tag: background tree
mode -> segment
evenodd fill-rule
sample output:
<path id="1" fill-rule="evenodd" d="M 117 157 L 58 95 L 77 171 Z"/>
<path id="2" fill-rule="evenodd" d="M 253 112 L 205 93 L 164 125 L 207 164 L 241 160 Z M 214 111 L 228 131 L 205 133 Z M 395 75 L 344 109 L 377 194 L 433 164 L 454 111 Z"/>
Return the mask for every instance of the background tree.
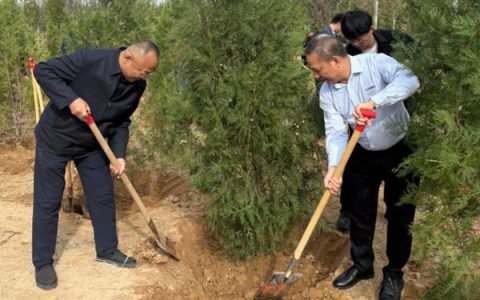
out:
<path id="1" fill-rule="evenodd" d="M 67 31 L 69 26 L 68 22 L 67 9 L 63 0 L 46 0 L 43 7 L 44 11 L 44 15 L 46 26 L 46 36 L 47 48 L 50 54 L 57 56 L 61 54 L 61 48 L 62 40 L 65 35 Z"/>
<path id="2" fill-rule="evenodd" d="M 31 83 L 28 79 L 29 73 L 27 62 L 28 58 L 32 57 L 39 61 L 55 56 L 67 54 L 79 48 L 88 46 L 103 47 L 116 47 L 124 45 L 136 40 L 151 38 L 156 25 L 159 6 L 154 4 L 154 1 L 142 0 L 97 1 L 79 0 L 60 1 L 56 0 L 39 1 L 33 0 L 14 1 L 8 0 L 0 0 L 0 23 L 2 27 L 0 46 L 0 73 L 4 79 L 0 85 L 0 134 L 20 139 L 27 128 L 34 126 L 32 98 Z"/>
<path id="3" fill-rule="evenodd" d="M 419 218 L 413 232 L 415 239 L 417 257 L 426 259 L 432 256 L 438 258 L 438 271 L 434 273 L 438 281 L 425 297 L 429 299 L 477 299 L 480 294 L 480 281 L 478 269 L 480 258 L 480 225 L 479 221 L 480 209 L 480 187 L 477 182 L 480 177 L 480 134 L 478 129 L 480 125 L 480 54 L 480 34 L 478 30 L 480 23 L 480 5 L 478 1 L 461 0 L 457 1 L 445 0 L 410 0 L 407 7 L 409 31 L 418 43 L 416 51 L 404 50 L 400 58 L 408 63 L 421 80 L 421 91 L 415 96 L 416 110 L 413 120 L 410 136 L 417 148 L 416 153 L 407 161 L 406 166 L 417 173 L 421 180 L 418 190 L 413 190 L 409 200 L 416 202 L 419 208 Z"/>
<path id="4" fill-rule="evenodd" d="M 329 23 L 331 19 L 335 14 L 336 2 L 339 1 L 331 0 L 305 0 L 305 6 L 307 10 L 310 22 L 310 29 L 312 31 L 321 29 L 325 25 Z"/>
<path id="5" fill-rule="evenodd" d="M 230 254 L 240 258 L 253 256 L 260 250 L 273 249 L 288 233 L 293 220 L 300 214 L 306 202 L 313 198 L 306 197 L 307 180 L 313 171 L 306 167 L 311 161 L 316 133 L 312 128 L 308 106 L 309 94 L 307 85 L 310 75 L 295 57 L 303 51 L 302 42 L 306 29 L 304 8 L 296 1 L 264 1 L 252 0 L 230 1 L 207 1 L 186 0 L 170 2 L 169 13 L 174 19 L 163 46 L 167 60 L 161 68 L 159 82 L 152 84 L 160 88 L 166 87 L 167 93 L 154 93 L 147 107 L 152 110 L 150 139 L 168 142 L 169 153 L 182 157 L 191 174 L 192 181 L 199 191 L 209 196 L 207 221 L 222 248 Z M 314 170 L 319 170 L 317 161 Z"/>
<path id="6" fill-rule="evenodd" d="M 6 132 L 12 134 L 18 141 L 22 138 L 28 125 L 28 118 L 25 113 L 28 106 L 33 107 L 30 95 L 28 89 L 30 82 L 25 79 L 28 71 L 27 61 L 29 52 L 33 45 L 34 37 L 32 30 L 28 27 L 23 10 L 17 4 L 14 0 L 5 0 L 0 2 L 0 26 L 2 29 L 0 32 L 0 75 L 2 79 L 0 83 L 0 131 Z"/>

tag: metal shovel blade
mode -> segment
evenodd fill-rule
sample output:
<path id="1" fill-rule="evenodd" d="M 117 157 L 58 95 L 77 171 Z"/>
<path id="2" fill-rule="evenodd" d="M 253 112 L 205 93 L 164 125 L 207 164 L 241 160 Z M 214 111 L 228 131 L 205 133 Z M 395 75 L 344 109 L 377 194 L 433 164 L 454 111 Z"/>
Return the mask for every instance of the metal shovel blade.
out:
<path id="1" fill-rule="evenodd" d="M 176 250 L 174 246 L 174 242 L 167 237 L 163 236 L 160 235 L 157 230 L 152 219 L 148 224 L 152 232 L 154 233 L 155 237 L 155 241 L 157 245 L 163 253 L 169 256 L 177 261 L 179 261 L 179 259 L 177 255 Z"/>
<path id="2" fill-rule="evenodd" d="M 301 273 L 293 273 L 288 279 L 285 272 L 274 272 L 269 282 L 255 298 L 255 300 L 279 299 L 283 299 L 282 297 L 291 286 L 303 276 Z"/>

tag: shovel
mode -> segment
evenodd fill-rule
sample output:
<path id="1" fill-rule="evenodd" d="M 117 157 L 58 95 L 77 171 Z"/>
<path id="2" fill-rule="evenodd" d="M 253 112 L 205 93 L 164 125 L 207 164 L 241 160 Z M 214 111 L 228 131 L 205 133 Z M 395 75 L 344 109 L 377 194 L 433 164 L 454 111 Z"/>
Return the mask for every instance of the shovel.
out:
<path id="1" fill-rule="evenodd" d="M 306 245 L 317 223 L 322 214 L 327 203 L 331 195 L 328 189 L 326 190 L 320 200 L 298 245 L 289 261 L 287 268 L 285 272 L 274 272 L 270 280 L 264 288 L 256 295 L 255 300 L 268 299 L 282 299 L 282 297 L 286 292 L 298 279 L 303 276 L 299 273 L 293 273 L 293 270 L 298 260 L 300 259 Z M 347 162 L 351 155 L 355 146 L 359 139 L 365 127 L 364 125 L 357 125 L 344 153 L 335 171 L 333 177 L 338 180 L 342 175 Z M 373 111 L 365 109 L 361 109 L 362 115 L 367 118 L 372 119 L 376 117 L 376 113 Z"/>
<path id="2" fill-rule="evenodd" d="M 155 238 L 155 242 L 163 253 L 178 261 L 179 261 L 174 247 L 174 243 L 167 237 L 160 235 L 150 215 L 147 211 L 143 203 L 138 194 L 125 173 L 121 173 L 120 177 L 136 203 Z M 87 123 L 105 153 L 109 159 L 112 165 L 119 166 L 119 162 L 113 153 L 111 149 L 105 140 L 94 121 L 92 116 L 89 113 Z"/>

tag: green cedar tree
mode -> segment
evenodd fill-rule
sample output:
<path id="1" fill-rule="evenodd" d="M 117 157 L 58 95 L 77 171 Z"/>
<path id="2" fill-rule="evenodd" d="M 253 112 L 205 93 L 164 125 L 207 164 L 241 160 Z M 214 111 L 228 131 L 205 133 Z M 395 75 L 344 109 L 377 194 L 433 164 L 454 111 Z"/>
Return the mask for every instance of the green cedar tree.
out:
<path id="1" fill-rule="evenodd" d="M 321 184 L 321 177 L 316 172 L 322 169 L 314 143 L 321 131 L 312 120 L 312 115 L 319 112 L 310 106 L 311 89 L 307 89 L 311 76 L 296 56 L 302 53 L 302 41 L 308 29 L 306 12 L 298 1 L 248 0 L 231 1 L 223 0 L 213 1 L 179 0 L 165 4 L 162 13 L 165 17 L 158 27 L 163 61 L 152 84 L 156 87 L 149 102 L 151 128 L 147 136 L 154 149 L 161 149 L 171 157 L 176 157 L 185 162 L 191 174 L 193 183 L 198 190 L 209 197 L 207 221 L 220 246 L 230 255 L 241 258 L 254 256 L 260 250 L 273 250 L 287 237 L 293 221 L 304 212 L 305 205 L 314 199 L 311 194 Z"/>
<path id="2" fill-rule="evenodd" d="M 420 77 L 421 89 L 414 98 L 415 108 L 409 137 L 416 146 L 416 152 L 405 164 L 408 170 L 412 170 L 418 174 L 420 181 L 419 189 L 413 189 L 407 200 L 418 204 L 419 219 L 413 229 L 417 257 L 424 259 L 431 257 L 438 259 L 435 275 L 437 282 L 426 295 L 426 299 L 477 299 L 480 294 L 480 274 L 478 270 L 480 262 L 480 187 L 479 183 L 480 173 L 480 75 L 480 5 L 479 1 L 463 0 L 409 0 L 406 10 L 408 14 L 408 33 L 412 35 L 416 41 L 416 49 L 404 49 L 395 53 Z"/>

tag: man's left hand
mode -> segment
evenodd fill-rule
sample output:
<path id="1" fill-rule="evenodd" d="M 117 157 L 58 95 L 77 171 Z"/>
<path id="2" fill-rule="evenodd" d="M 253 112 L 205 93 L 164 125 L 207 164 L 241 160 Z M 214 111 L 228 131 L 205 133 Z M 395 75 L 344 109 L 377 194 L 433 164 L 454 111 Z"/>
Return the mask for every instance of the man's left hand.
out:
<path id="1" fill-rule="evenodd" d="M 368 118 L 363 117 L 363 116 L 360 111 L 360 109 L 364 109 L 373 110 L 375 109 L 375 103 L 370 98 L 368 102 L 357 105 L 353 113 L 357 126 L 358 125 L 364 126 L 365 125 L 371 126 L 371 120 Z"/>
<path id="2" fill-rule="evenodd" d="M 110 168 L 111 174 L 118 177 L 118 176 L 122 175 L 125 170 L 125 167 L 126 163 L 124 159 L 120 158 L 117 159 L 117 160 L 119 164 L 119 167 L 117 167 L 112 164 L 110 164 Z"/>

